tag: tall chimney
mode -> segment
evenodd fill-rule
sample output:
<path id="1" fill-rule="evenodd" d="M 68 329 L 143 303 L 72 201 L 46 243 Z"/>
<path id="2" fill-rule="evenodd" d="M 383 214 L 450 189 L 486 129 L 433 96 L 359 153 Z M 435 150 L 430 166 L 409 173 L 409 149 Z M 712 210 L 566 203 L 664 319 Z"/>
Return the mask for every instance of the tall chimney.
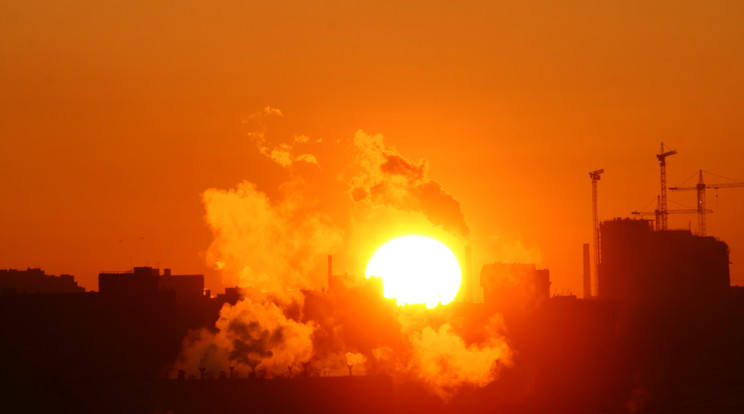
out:
<path id="1" fill-rule="evenodd" d="M 583 246 L 583 296 L 585 300 L 591 297 L 591 289 L 590 268 L 591 270 L 590 261 L 590 246 L 588 243 L 584 243 Z"/>

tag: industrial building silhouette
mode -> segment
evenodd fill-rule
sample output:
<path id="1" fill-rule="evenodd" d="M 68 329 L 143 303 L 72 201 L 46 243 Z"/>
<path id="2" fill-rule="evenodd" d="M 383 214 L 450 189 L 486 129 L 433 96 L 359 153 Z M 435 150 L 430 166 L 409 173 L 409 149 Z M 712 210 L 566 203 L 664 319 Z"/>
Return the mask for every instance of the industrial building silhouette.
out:
<path id="1" fill-rule="evenodd" d="M 601 223 L 601 257 L 599 265 L 599 298 L 612 301 L 644 301 L 657 302 L 703 300 L 718 300 L 728 295 L 730 282 L 729 271 L 729 250 L 725 243 L 712 237 L 695 236 L 688 230 L 652 231 L 651 222 L 646 220 L 616 219 Z"/>
<path id="2" fill-rule="evenodd" d="M 0 296 L 0 330 L 8 334 L 6 341 L 0 341 L 0 355 L 14 355 L 5 361 L 0 376 L 1 380 L 33 380 L 54 378 L 76 380 L 138 378 L 154 378 L 162 376 L 162 368 L 172 361 L 177 354 L 182 339 L 189 329 L 213 326 L 223 303 L 237 300 L 237 295 L 210 298 L 204 295 L 202 275 L 172 276 L 168 270 L 161 277 L 157 268 L 141 267 L 130 272 L 112 273 L 100 273 L 100 292 L 84 292 L 80 289 L 52 294 L 30 294 L 20 289 L 5 288 Z M 47 291 L 60 284 L 56 279 L 47 277 L 36 287 L 40 291 Z M 38 271 L 34 270 L 25 273 L 33 280 L 38 280 Z"/>
<path id="3" fill-rule="evenodd" d="M 5 269 L 0 269 L 0 293 L 5 294 L 41 294 L 64 293 L 74 293 L 85 292 L 84 288 L 79 286 L 72 275 L 63 274 L 59 276 L 50 275 L 46 275 L 43 270 L 36 268 L 28 268 L 27 270 Z"/>
<path id="4" fill-rule="evenodd" d="M 548 269 L 537 269 L 535 264 L 520 264 L 495 263 L 483 265 L 481 272 L 481 285 L 483 289 L 484 299 L 486 306 L 492 307 L 501 312 L 511 310 L 530 308 L 534 308 L 550 298 L 550 278 Z"/>
<path id="5" fill-rule="evenodd" d="M 744 410 L 744 356 L 739 349 L 744 341 L 744 288 L 729 286 L 728 247 L 723 241 L 676 230 L 654 231 L 646 220 L 616 219 L 600 223 L 602 245 L 598 279 L 598 297 L 550 296 L 549 271 L 530 264 L 493 263 L 480 270 L 485 303 L 456 302 L 425 316 L 435 326 L 445 321 L 461 331 L 465 342 L 478 342 L 483 327 L 500 314 L 514 358 L 512 366 L 502 368 L 500 379 L 482 388 L 463 390 L 446 403 L 427 393 L 422 385 L 398 378 L 370 358 L 367 376 L 329 378 L 311 362 L 282 378 L 268 379 L 218 373 L 183 372 L 176 376 L 172 369 L 185 335 L 192 329 L 214 329 L 221 306 L 241 300 L 237 288 L 215 297 L 205 291 L 202 275 L 179 275 L 144 266 L 125 272 L 104 272 L 99 275 L 99 292 L 31 293 L 44 291 L 4 285 L 0 299 L 0 328 L 6 337 L 0 344 L 2 360 L 0 401 L 12 411 L 91 412 L 170 412 L 203 413 L 227 411 L 253 413 L 297 411 L 314 412 L 637 412 L 734 412 Z M 400 323 L 395 316 L 395 301 L 382 298 L 380 280 L 334 276 L 329 256 L 327 291 L 303 291 L 303 309 L 294 309 L 292 317 L 318 324 L 313 340 L 317 350 L 332 346 L 340 326 L 348 349 L 372 349 L 385 343 L 400 346 Z M 28 275 L 51 285 L 59 283 L 33 269 Z"/>

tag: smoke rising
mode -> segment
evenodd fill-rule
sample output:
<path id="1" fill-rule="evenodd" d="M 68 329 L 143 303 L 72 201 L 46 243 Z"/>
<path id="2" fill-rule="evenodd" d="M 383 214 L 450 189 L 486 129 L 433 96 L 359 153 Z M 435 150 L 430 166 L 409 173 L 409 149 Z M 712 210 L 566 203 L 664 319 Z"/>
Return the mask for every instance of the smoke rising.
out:
<path id="1" fill-rule="evenodd" d="M 193 334 L 184 342 L 184 351 L 175 368 L 194 372 L 195 368 L 204 368 L 211 372 L 226 372 L 231 367 L 250 371 L 254 375 L 258 372 L 260 376 L 279 377 L 287 375 L 293 368 L 298 367 L 310 360 L 313 353 L 312 335 L 316 327 L 312 322 L 304 323 L 287 318 L 276 297 L 256 295 L 252 297 L 245 297 L 234 305 L 226 304 L 221 311 L 216 334 L 204 329 Z"/>
<path id="2" fill-rule="evenodd" d="M 355 202 L 366 200 L 375 205 L 389 206 L 402 211 L 423 213 L 431 223 L 442 227 L 447 231 L 465 238 L 469 231 L 457 201 L 450 195 L 443 191 L 440 184 L 428 178 L 428 163 L 422 159 L 415 163 L 407 159 L 393 149 L 385 145 L 382 134 L 370 135 L 358 130 L 354 138 L 354 145 L 358 152 L 356 161 L 361 168 L 361 173 L 351 179 L 349 193 Z"/>
<path id="3" fill-rule="evenodd" d="M 218 372 L 232 371 L 270 378 L 309 375 L 351 375 L 382 374 L 418 382 L 443 399 L 450 399 L 462 386 L 481 387 L 497 379 L 501 367 L 510 365 L 511 354 L 504 336 L 495 328 L 478 341 L 468 340 L 447 319 L 431 322 L 425 314 L 397 309 L 371 281 L 363 280 L 364 253 L 391 235 L 391 229 L 432 234 L 444 242 L 463 241 L 469 232 L 458 202 L 436 182 L 428 178 L 428 163 L 424 160 L 412 161 L 385 144 L 382 134 L 371 135 L 359 130 L 351 139 L 331 140 L 296 134 L 272 137 L 267 124 L 285 116 L 279 109 L 267 107 L 243 120 L 250 129 L 248 136 L 259 152 L 285 172 L 287 179 L 270 195 L 248 179 L 229 189 L 210 188 L 202 193 L 206 221 L 214 236 L 206 256 L 208 263 L 222 272 L 224 284 L 243 287 L 243 298 L 235 304 L 222 307 L 215 331 L 199 330 L 184 339 L 182 352 L 174 370 Z M 325 256 L 331 252 L 350 258 L 360 277 L 338 291 L 326 292 Z"/>
<path id="4" fill-rule="evenodd" d="M 511 366 L 511 353 L 506 342 L 501 337 L 490 337 L 482 343 L 467 345 L 462 337 L 452 331 L 452 327 L 448 324 L 444 324 L 437 329 L 428 326 L 419 331 L 413 333 L 410 338 L 414 350 L 414 354 L 411 362 L 413 370 L 430 388 L 436 394 L 445 400 L 449 399 L 463 386 L 482 387 L 497 379 L 502 366 Z"/>
<path id="5" fill-rule="evenodd" d="M 243 120 L 243 124 L 251 128 L 247 136 L 254 141 L 259 152 L 279 165 L 283 167 L 290 167 L 297 162 L 302 162 L 318 165 L 318 160 L 313 154 L 303 153 L 298 153 L 296 146 L 309 143 L 313 140 L 306 135 L 296 135 L 288 142 L 272 142 L 267 136 L 267 122 L 273 119 L 282 118 L 284 115 L 281 110 L 267 106 L 261 111 L 251 114 Z M 317 144 L 322 143 L 322 139 L 317 139 L 313 142 Z"/>
<path id="6" fill-rule="evenodd" d="M 212 264 L 218 263 L 226 279 L 225 284 L 245 287 L 253 287 L 272 292 L 280 291 L 290 288 L 320 288 L 323 282 L 322 278 L 313 278 L 313 271 L 323 264 L 325 254 L 338 246 L 342 239 L 342 231 L 332 224 L 328 216 L 312 208 L 313 198 L 308 195 L 304 181 L 297 179 L 286 183 L 280 189 L 283 198 L 275 202 L 271 200 L 252 183 L 244 181 L 235 189 L 228 190 L 210 189 L 204 192 L 202 197 L 206 210 L 205 218 L 213 233 L 214 239 L 207 252 L 207 261 Z"/>
<path id="7" fill-rule="evenodd" d="M 345 355 L 346 360 L 349 371 L 349 375 L 352 375 L 352 368 L 357 367 L 356 375 L 364 374 L 364 365 L 367 359 L 363 354 L 359 353 L 350 352 L 346 352 Z"/>

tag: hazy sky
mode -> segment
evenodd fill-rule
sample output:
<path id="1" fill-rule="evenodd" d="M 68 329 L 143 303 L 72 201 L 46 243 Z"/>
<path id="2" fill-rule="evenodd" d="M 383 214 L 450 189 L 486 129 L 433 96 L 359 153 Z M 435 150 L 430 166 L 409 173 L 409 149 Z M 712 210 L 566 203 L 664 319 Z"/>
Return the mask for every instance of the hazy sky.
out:
<path id="1" fill-rule="evenodd" d="M 277 188 L 293 174 L 260 153 L 249 117 L 269 106 L 284 114 L 266 130 L 276 142 L 302 136 L 322 141 L 319 172 L 308 173 L 309 180 L 344 169 L 343 143 L 352 141 L 359 130 L 384 135 L 386 145 L 409 160 L 428 160 L 428 176 L 458 203 L 470 232 L 463 244 L 472 244 L 476 276 L 484 262 L 528 260 L 550 269 L 554 293 L 581 293 L 581 243 L 591 241 L 591 189 L 588 171 L 605 168 L 599 187 L 600 218 L 627 217 L 632 210 L 653 210 L 659 189 L 659 167 L 655 157 L 661 141 L 680 152 L 667 160 L 669 185 L 695 185 L 699 168 L 721 176 L 705 176 L 708 183 L 744 181 L 744 1 L 404 1 L 228 1 L 211 2 L 113 1 L 1 1 L 0 11 L 0 268 L 40 267 L 51 274 L 72 273 L 85 288 L 97 289 L 97 272 L 146 265 L 173 268 L 174 273 L 206 273 L 208 287 L 221 290 L 220 275 L 206 254 L 213 239 L 201 195 L 210 188 L 229 191 L 246 179 L 275 202 L 281 195 Z M 708 190 L 708 233 L 729 243 L 733 283 L 744 284 L 744 188 Z M 362 273 L 369 250 L 345 238 L 338 272 Z M 342 216 L 348 197 L 342 186 L 318 186 L 322 206 L 335 221 Z M 695 192 L 670 193 L 670 208 L 695 208 Z M 696 215 L 676 215 L 669 218 L 671 228 L 696 228 Z M 336 223 L 344 231 L 350 222 Z"/>

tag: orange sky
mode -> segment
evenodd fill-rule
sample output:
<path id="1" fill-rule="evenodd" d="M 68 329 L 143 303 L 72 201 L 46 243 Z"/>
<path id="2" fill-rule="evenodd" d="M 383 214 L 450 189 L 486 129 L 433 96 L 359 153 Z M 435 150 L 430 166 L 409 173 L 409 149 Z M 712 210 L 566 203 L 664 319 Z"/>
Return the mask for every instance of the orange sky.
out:
<path id="1" fill-rule="evenodd" d="M 87 289 L 96 289 L 99 270 L 127 270 L 132 264 L 174 268 L 174 273 L 206 273 L 208 287 L 221 290 L 219 271 L 205 263 L 213 236 L 206 222 L 202 193 L 211 188 L 229 191 L 246 179 L 274 200 L 281 196 L 277 187 L 293 174 L 260 153 L 244 120 L 269 105 L 285 114 L 267 130 L 279 142 L 300 135 L 323 140 L 319 169 L 304 176 L 331 183 L 345 163 L 341 149 L 360 131 L 384 135 L 385 144 L 410 160 L 428 159 L 428 177 L 458 202 L 468 227 L 477 274 L 482 263 L 523 258 L 550 269 L 554 293 L 581 293 L 581 244 L 591 240 L 590 170 L 605 168 L 600 185 L 600 218 L 607 219 L 645 208 L 651 212 L 660 183 L 656 156 L 660 140 L 680 152 L 667 160 L 669 185 L 694 185 L 698 168 L 744 181 L 744 4 L 739 1 L 581 1 L 575 2 L 419 1 L 242 2 L 78 2 L 10 1 L 0 3 L 0 268 L 40 267 L 51 274 L 72 273 Z M 708 233 L 726 241 L 731 248 L 732 282 L 744 285 L 744 188 L 708 191 Z M 343 185 L 315 188 L 325 210 L 342 231 L 348 198 Z M 338 270 L 361 274 L 370 246 L 353 246 L 354 238 L 346 238 Z M 694 192 L 670 193 L 670 208 L 695 207 Z M 697 217 L 670 216 L 672 228 L 696 227 Z M 708 183 L 726 181 L 709 175 Z"/>

